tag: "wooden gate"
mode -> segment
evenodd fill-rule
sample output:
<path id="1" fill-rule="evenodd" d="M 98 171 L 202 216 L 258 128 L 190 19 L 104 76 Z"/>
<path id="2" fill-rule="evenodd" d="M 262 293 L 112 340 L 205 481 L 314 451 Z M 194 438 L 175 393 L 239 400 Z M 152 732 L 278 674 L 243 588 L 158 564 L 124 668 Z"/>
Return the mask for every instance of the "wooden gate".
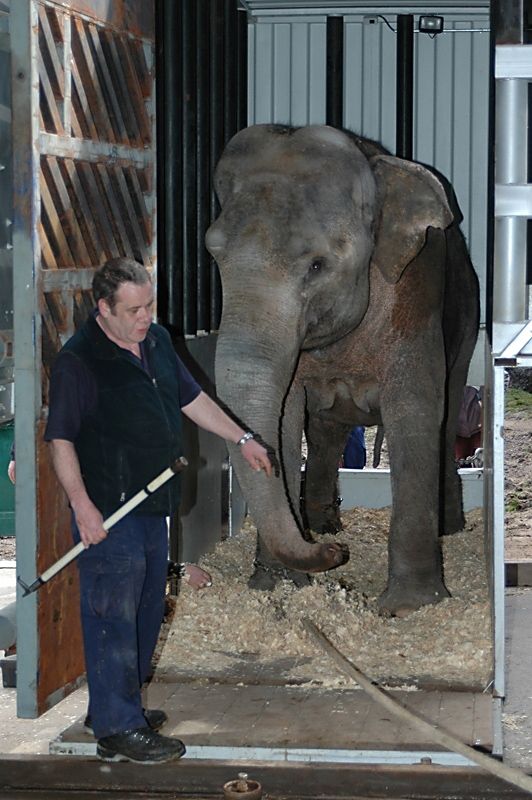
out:
<path id="1" fill-rule="evenodd" d="M 108 258 L 127 255 L 155 269 L 154 0 L 19 0 L 11 4 L 14 198 L 13 246 L 15 341 L 15 438 L 17 469 L 16 502 L 17 575 L 29 583 L 71 546 L 69 510 L 63 493 L 57 484 L 42 436 L 46 422 L 49 372 L 55 355 L 93 306 L 90 289 L 94 269 Z M 70 566 L 37 593 L 17 599 L 17 693 L 19 717 L 36 717 L 74 688 L 84 671 L 82 644 L 78 618 L 79 591 L 75 564 Z"/>

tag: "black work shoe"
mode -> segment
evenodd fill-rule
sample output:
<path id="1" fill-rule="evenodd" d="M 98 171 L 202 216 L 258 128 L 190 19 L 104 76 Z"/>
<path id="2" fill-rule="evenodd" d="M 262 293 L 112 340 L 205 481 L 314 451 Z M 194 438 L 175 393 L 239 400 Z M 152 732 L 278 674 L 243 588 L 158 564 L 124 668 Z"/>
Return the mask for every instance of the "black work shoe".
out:
<path id="1" fill-rule="evenodd" d="M 178 738 L 166 737 L 154 731 L 149 727 L 143 727 L 99 739 L 97 743 L 97 756 L 104 761 L 131 761 L 136 763 L 151 764 L 173 761 L 178 759 L 184 755 L 186 751 L 185 745 Z"/>
<path id="2" fill-rule="evenodd" d="M 155 731 L 159 731 L 168 720 L 167 714 L 163 710 L 157 709 L 144 709 L 143 713 L 148 727 Z M 84 721 L 84 731 L 94 736 L 92 724 L 91 716 L 87 715 Z"/>

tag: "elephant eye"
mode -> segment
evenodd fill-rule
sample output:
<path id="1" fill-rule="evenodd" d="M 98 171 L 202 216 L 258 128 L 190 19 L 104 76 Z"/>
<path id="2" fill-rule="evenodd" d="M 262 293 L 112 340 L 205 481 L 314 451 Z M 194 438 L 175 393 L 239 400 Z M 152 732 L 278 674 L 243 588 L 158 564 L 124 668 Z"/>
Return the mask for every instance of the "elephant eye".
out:
<path id="1" fill-rule="evenodd" d="M 324 267 L 325 263 L 325 259 L 321 258 L 317 258 L 313 259 L 310 265 L 310 271 L 313 272 L 318 272 Z"/>

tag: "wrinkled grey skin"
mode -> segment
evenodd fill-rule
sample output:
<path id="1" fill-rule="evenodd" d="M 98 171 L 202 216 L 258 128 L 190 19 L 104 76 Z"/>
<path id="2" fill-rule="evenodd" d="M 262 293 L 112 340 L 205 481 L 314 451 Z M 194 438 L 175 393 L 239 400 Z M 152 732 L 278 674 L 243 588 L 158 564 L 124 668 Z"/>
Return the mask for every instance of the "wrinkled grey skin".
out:
<path id="1" fill-rule="evenodd" d="M 422 166 L 383 154 L 375 145 L 330 127 L 314 126 L 296 129 L 264 125 L 244 129 L 230 141 L 216 171 L 216 189 L 223 210 L 205 237 L 208 248 L 219 264 L 223 286 L 223 314 L 215 362 L 218 396 L 271 450 L 278 466 L 275 478 L 249 472 L 236 446 L 230 449 L 238 479 L 269 555 L 291 569 L 309 573 L 327 570 L 346 562 L 349 553 L 343 544 L 316 542 L 305 531 L 336 532 L 341 528 L 337 506 L 337 467 L 349 430 L 355 425 L 384 424 L 391 467 L 393 503 L 389 544 L 389 578 L 379 604 L 384 613 L 403 614 L 449 595 L 443 581 L 439 535 L 463 528 L 460 482 L 454 464 L 453 448 L 459 404 L 478 330 L 478 283 L 441 182 Z M 301 439 L 305 429 L 308 443 L 306 498 L 302 516 L 299 508 Z"/>

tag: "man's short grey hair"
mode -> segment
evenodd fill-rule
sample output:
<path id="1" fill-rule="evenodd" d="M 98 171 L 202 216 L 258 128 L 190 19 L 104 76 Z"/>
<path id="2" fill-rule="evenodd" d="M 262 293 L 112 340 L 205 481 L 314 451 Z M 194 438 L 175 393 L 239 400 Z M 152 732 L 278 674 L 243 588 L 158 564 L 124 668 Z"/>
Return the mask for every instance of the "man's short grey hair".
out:
<path id="1" fill-rule="evenodd" d="M 115 258 L 108 261 L 95 272 L 92 283 L 92 288 L 95 302 L 97 303 L 101 299 L 106 300 L 110 307 L 113 308 L 116 302 L 116 293 L 121 285 L 128 282 L 141 285 L 151 282 L 150 275 L 144 266 L 132 259 L 126 258 Z"/>

